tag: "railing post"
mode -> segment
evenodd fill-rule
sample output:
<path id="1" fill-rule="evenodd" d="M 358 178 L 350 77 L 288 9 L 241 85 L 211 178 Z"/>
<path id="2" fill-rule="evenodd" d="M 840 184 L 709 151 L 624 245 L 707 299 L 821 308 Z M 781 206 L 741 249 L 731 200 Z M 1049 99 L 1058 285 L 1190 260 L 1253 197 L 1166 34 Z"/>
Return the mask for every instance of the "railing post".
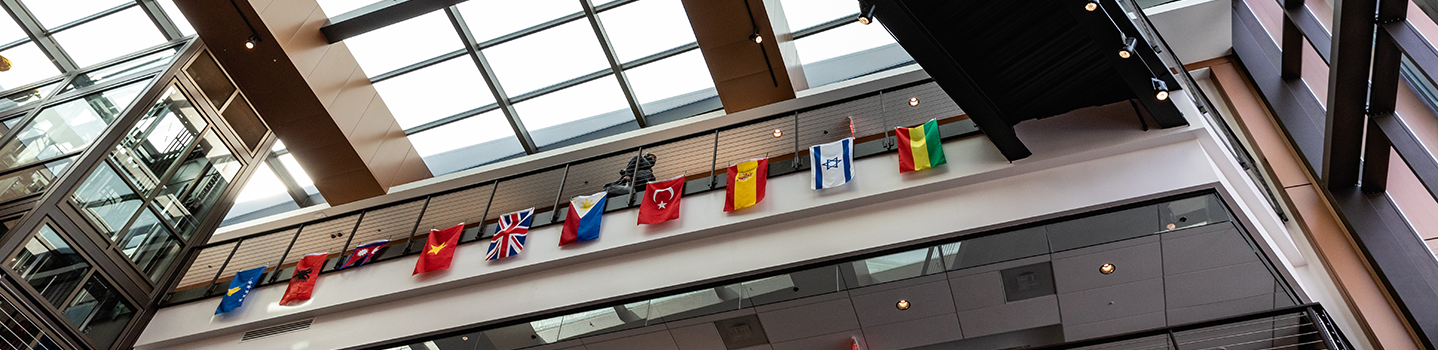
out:
<path id="1" fill-rule="evenodd" d="M 230 253 L 217 271 L 214 277 L 204 293 L 205 296 L 208 296 L 212 291 L 219 278 L 227 267 L 229 263 L 235 254 L 238 249 L 242 244 L 246 240 L 242 239 L 235 243 L 234 247 Z"/>
<path id="2" fill-rule="evenodd" d="M 551 207 L 551 217 L 550 222 L 552 223 L 557 220 L 559 213 L 559 204 L 562 199 L 564 187 L 564 184 L 567 180 L 567 175 L 570 165 L 571 164 L 566 163 L 562 174 L 560 183 L 555 198 L 554 203 Z M 600 209 L 602 213 L 603 208 Z"/>
<path id="3" fill-rule="evenodd" d="M 344 247 L 340 252 L 340 260 L 336 260 L 335 269 L 337 269 L 342 262 L 344 258 L 344 254 L 351 246 L 354 237 L 360 224 L 362 223 L 365 215 L 368 211 L 362 211 L 359 215 L 359 217 L 356 222 L 348 237 Z M 322 267 L 322 271 L 324 270 Z"/>
<path id="4" fill-rule="evenodd" d="M 401 255 L 407 255 L 411 250 L 414 239 L 420 224 L 421 224 L 428 206 L 433 197 L 434 196 L 426 196 L 425 201 L 416 219 L 408 239 L 404 250 Z"/>
<path id="5" fill-rule="evenodd" d="M 1171 346 L 1170 349 L 1179 350 L 1179 344 L 1174 333 L 1171 328 L 1166 332 L 1167 338 Z"/>
<path id="6" fill-rule="evenodd" d="M 279 261 L 276 265 L 275 273 L 272 273 L 268 283 L 273 283 L 277 279 L 278 273 L 287 257 L 287 256 L 291 251 L 299 236 L 303 231 L 307 225 L 301 224 L 296 230 L 296 232 L 292 240 L 286 248 L 284 253 L 280 257 Z"/>
<path id="7" fill-rule="evenodd" d="M 714 189 L 716 185 L 716 180 L 715 180 L 717 169 L 717 158 L 719 142 L 719 135 L 720 137 L 719 129 L 714 130 L 714 144 L 712 150 L 711 171 L 709 176 L 710 180 L 709 189 Z"/>
<path id="8" fill-rule="evenodd" d="M 1310 320 L 1315 326 L 1320 336 L 1325 343 L 1328 349 L 1333 349 L 1337 350 L 1342 349 L 1347 349 L 1347 346 L 1340 347 L 1334 340 L 1327 323 L 1314 309 L 1312 306 L 1304 308 Z"/>
<path id="9" fill-rule="evenodd" d="M 479 231 L 476 235 L 476 241 L 483 236 L 483 228 L 487 219 L 487 216 L 492 206 L 492 203 L 497 191 L 500 181 L 496 181 L 492 184 L 491 193 L 488 199 L 483 213 L 480 219 L 478 230 Z"/>
<path id="10" fill-rule="evenodd" d="M 801 159 L 798 154 L 800 151 L 800 142 L 799 138 L 800 134 L 799 125 L 799 113 L 796 109 L 794 113 L 793 118 L 794 130 L 792 131 L 793 135 L 792 136 L 794 140 L 794 146 L 793 159 L 791 160 L 792 168 L 796 170 L 800 169 L 800 163 Z"/>
<path id="11" fill-rule="evenodd" d="M 633 205 L 633 200 L 638 197 L 637 193 L 638 191 L 637 187 L 638 181 L 638 172 L 641 162 L 645 161 L 644 154 L 644 149 L 642 146 L 638 148 L 637 155 L 635 159 L 635 166 L 631 173 L 631 181 L 629 185 L 630 193 L 626 199 L 626 207 Z M 656 164 L 650 164 L 652 173 L 652 167 Z"/>

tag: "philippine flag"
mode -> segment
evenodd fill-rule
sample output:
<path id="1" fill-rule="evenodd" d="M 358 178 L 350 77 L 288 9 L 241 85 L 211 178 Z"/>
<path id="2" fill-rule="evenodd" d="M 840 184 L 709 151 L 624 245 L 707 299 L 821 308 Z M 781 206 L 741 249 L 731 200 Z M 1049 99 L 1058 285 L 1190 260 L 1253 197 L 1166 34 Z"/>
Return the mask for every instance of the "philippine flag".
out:
<path id="1" fill-rule="evenodd" d="M 565 220 L 559 245 L 563 246 L 574 242 L 595 240 L 599 237 L 602 215 L 606 204 L 607 192 L 601 192 L 588 196 L 581 196 L 573 198 L 570 204 L 568 213 Z"/>

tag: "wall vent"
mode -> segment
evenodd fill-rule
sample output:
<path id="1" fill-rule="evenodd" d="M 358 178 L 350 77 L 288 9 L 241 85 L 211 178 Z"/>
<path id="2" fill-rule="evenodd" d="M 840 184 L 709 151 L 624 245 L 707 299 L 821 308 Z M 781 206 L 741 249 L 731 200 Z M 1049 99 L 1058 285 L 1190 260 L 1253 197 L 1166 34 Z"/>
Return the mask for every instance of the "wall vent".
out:
<path id="1" fill-rule="evenodd" d="M 302 331 L 309 329 L 314 319 L 310 318 L 304 320 L 278 325 L 250 331 L 245 333 L 240 341 L 242 343 L 253 340 L 280 335 Z"/>

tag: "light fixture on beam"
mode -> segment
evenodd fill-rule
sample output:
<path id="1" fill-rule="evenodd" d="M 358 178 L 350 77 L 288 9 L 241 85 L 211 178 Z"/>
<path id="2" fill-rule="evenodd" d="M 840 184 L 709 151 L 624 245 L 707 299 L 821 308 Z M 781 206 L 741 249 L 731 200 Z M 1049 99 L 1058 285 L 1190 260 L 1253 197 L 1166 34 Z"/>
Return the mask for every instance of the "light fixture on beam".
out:
<path id="1" fill-rule="evenodd" d="M 248 39 L 244 45 L 248 49 L 254 49 L 256 45 L 261 42 L 262 39 L 257 35 L 251 35 Z"/>
<path id="2" fill-rule="evenodd" d="M 1166 101 L 1169 96 L 1169 89 L 1164 81 L 1156 77 L 1152 77 L 1151 81 L 1155 94 L 1156 99 L 1160 101 Z"/>
<path id="3" fill-rule="evenodd" d="M 876 6 L 868 1 L 859 0 L 860 10 L 858 18 L 859 23 L 866 25 L 872 23 L 874 19 L 873 14 Z"/>
<path id="4" fill-rule="evenodd" d="M 1136 49 L 1137 39 L 1134 37 L 1130 37 L 1121 34 L 1123 41 L 1123 45 L 1119 52 L 1119 57 L 1126 59 L 1131 57 L 1136 54 L 1135 47 Z"/>
<path id="5" fill-rule="evenodd" d="M 763 38 L 760 34 L 756 28 L 749 37 L 749 40 L 754 42 L 757 44 L 762 44 Z"/>
<path id="6" fill-rule="evenodd" d="M 1084 9 L 1089 12 L 1096 11 L 1100 6 L 1099 0 L 1087 0 L 1086 4 L 1084 5 Z"/>

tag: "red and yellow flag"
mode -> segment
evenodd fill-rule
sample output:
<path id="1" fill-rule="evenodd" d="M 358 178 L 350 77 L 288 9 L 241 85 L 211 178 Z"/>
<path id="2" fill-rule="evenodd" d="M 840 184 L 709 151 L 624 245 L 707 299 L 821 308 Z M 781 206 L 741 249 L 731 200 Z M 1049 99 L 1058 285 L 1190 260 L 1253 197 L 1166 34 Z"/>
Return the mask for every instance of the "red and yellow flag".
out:
<path id="1" fill-rule="evenodd" d="M 450 266 L 456 246 L 464 228 L 464 223 L 442 230 L 431 230 L 423 247 L 412 274 L 418 274 L 433 271 L 446 269 Z"/>
<path id="2" fill-rule="evenodd" d="M 728 212 L 755 205 L 764 199 L 767 177 L 768 159 L 764 158 L 742 162 L 728 168 L 727 173 L 726 199 L 724 211 Z"/>

